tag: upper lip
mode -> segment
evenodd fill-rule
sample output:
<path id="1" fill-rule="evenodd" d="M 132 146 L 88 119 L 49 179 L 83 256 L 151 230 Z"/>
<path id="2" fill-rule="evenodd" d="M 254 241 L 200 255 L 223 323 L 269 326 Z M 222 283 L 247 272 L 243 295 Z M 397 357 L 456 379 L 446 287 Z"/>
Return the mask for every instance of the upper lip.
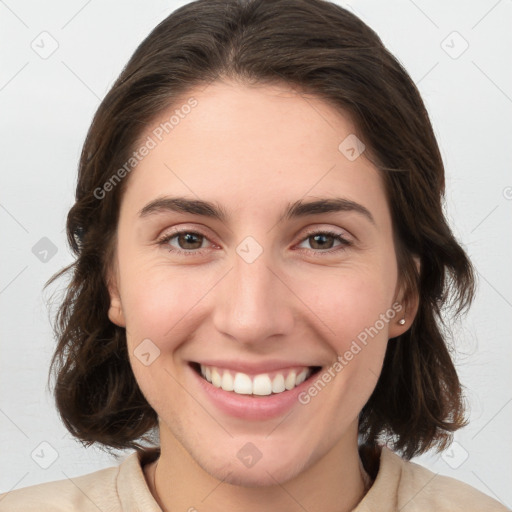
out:
<path id="1" fill-rule="evenodd" d="M 321 365 L 306 364 L 298 361 L 280 360 L 272 360 L 257 362 L 250 362 L 239 360 L 218 360 L 208 359 L 210 360 L 192 361 L 198 364 L 207 366 L 220 368 L 248 374 L 258 374 L 298 367 L 303 367 L 307 368 Z"/>

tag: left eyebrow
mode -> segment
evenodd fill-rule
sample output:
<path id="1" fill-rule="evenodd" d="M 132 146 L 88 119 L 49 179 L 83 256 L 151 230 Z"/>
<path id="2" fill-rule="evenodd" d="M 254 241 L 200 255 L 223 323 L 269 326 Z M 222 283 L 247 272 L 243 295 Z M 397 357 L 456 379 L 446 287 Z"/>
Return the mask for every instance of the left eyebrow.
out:
<path id="1" fill-rule="evenodd" d="M 322 198 L 315 201 L 304 202 L 300 200 L 288 205 L 286 212 L 281 217 L 279 221 L 288 220 L 305 216 L 336 212 L 355 212 L 367 218 L 372 224 L 376 224 L 373 216 L 369 210 L 361 204 L 345 198 Z"/>
<path id="2" fill-rule="evenodd" d="M 223 207 L 216 203 L 202 200 L 190 199 L 183 197 L 172 197 L 167 196 L 157 198 L 144 206 L 138 213 L 140 218 L 148 217 L 154 214 L 168 211 L 172 211 L 180 213 L 187 213 L 216 219 L 225 223 L 228 217 L 228 213 Z M 370 211 L 361 204 L 345 198 L 321 198 L 314 201 L 305 202 L 301 200 L 288 204 L 284 212 L 280 217 L 279 222 L 312 215 L 317 215 L 325 213 L 340 212 L 355 212 L 367 218 L 371 223 L 375 225 L 375 220 Z"/>

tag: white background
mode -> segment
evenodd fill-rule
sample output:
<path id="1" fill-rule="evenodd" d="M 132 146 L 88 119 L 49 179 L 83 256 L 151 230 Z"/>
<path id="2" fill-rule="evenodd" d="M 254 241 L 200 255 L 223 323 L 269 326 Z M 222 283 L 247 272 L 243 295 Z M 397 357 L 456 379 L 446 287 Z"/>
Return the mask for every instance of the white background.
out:
<path id="1" fill-rule="evenodd" d="M 42 294 L 42 285 L 52 274 L 71 261 L 64 234 L 66 212 L 72 204 L 79 153 L 94 112 L 133 51 L 156 24 L 184 2 L 64 0 L 47 2 L 0 0 L 0 135 L 1 149 L 0 194 L 1 258 L 0 275 L 1 352 L 0 385 L 0 492 L 37 483 L 76 476 L 119 463 L 113 458 L 93 448 L 86 450 L 71 438 L 60 422 L 46 385 L 48 367 L 54 346 L 46 303 L 50 293 Z M 414 459 L 437 473 L 455 477 L 512 506 L 512 445 L 510 431 L 512 420 L 512 325 L 511 219 L 512 207 L 511 138 L 512 108 L 512 0 L 458 1 L 367 0 L 341 3 L 355 12 L 380 35 L 385 45 L 398 57 L 420 89 L 433 123 L 447 171 L 447 213 L 454 231 L 478 269 L 479 290 L 472 310 L 456 328 L 457 365 L 471 408 L 470 425 L 456 434 L 456 443 L 441 457 L 433 454 Z M 58 252 L 42 263 L 31 250 L 42 237 L 50 239 Z M 51 40 L 44 30 L 59 44 L 54 54 L 43 60 L 30 45 L 51 46 Z M 50 463 L 53 449 L 58 457 L 48 469 L 41 468 L 30 456 L 36 450 Z"/>

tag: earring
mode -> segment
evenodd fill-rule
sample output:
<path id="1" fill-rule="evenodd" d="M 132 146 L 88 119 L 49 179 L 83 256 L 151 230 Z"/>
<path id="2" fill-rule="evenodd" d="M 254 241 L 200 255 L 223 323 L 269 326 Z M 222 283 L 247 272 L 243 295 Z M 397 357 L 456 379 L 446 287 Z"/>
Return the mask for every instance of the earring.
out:
<path id="1" fill-rule="evenodd" d="M 404 317 L 398 321 L 399 325 L 404 325 L 406 323 L 405 316 L 405 308 L 404 310 Z"/>

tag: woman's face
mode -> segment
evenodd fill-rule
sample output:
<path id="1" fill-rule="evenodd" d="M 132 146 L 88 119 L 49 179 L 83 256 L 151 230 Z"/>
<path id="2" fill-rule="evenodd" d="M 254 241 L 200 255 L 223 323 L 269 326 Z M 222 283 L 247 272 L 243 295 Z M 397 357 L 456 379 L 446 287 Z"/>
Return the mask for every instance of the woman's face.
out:
<path id="1" fill-rule="evenodd" d="M 388 339 L 399 335 L 408 327 L 397 324 L 403 313 L 399 304 L 396 261 L 390 214 L 380 173 L 365 158 L 351 122 L 321 100 L 297 94 L 287 87 L 263 86 L 253 87 L 217 82 L 194 90 L 180 103 L 162 114 L 141 136 L 140 161 L 131 173 L 120 210 L 110 320 L 126 328 L 131 364 L 140 389 L 159 416 L 162 448 L 176 439 L 200 467 L 219 479 L 247 485 L 262 485 L 290 479 L 334 450 L 357 446 L 357 422 L 359 413 L 373 391 L 381 370 Z M 324 207 L 332 200 L 331 211 Z"/>

